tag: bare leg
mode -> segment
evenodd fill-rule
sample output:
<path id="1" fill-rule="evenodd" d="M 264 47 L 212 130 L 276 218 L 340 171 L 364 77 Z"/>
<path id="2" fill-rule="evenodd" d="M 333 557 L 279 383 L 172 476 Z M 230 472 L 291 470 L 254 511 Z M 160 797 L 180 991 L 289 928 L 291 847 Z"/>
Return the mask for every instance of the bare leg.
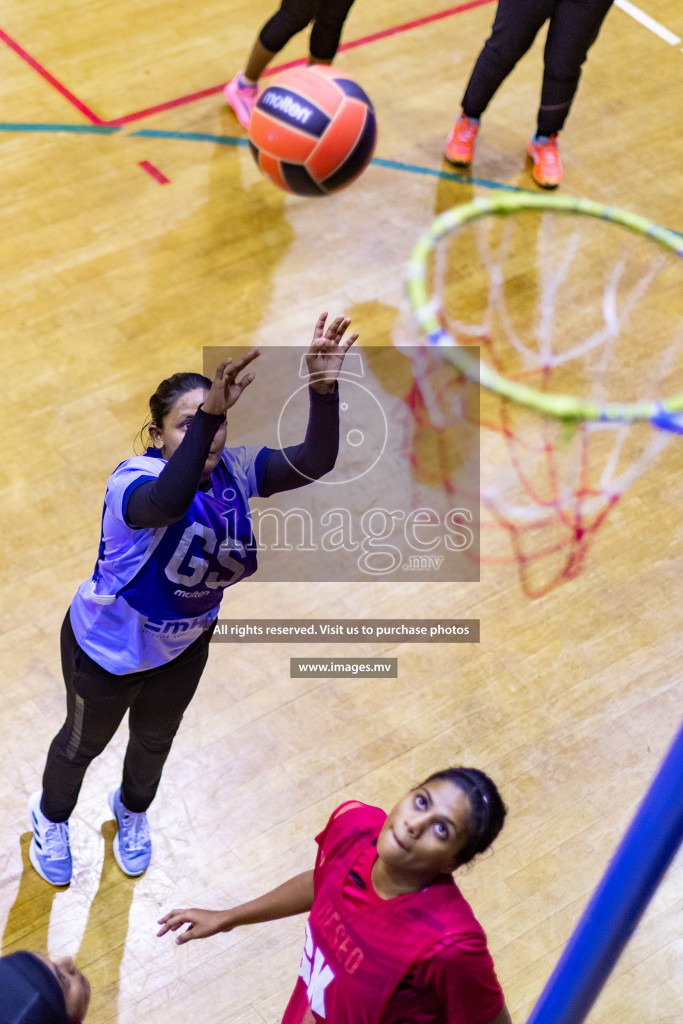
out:
<path id="1" fill-rule="evenodd" d="M 274 57 L 275 53 L 266 49 L 261 43 L 259 39 L 257 39 L 250 54 L 244 73 L 244 78 L 250 83 L 256 83 L 265 69 Z"/>
<path id="2" fill-rule="evenodd" d="M 276 54 L 266 49 L 257 38 L 250 54 L 244 73 L 244 77 L 249 84 L 256 83 L 259 79 L 261 75 Z M 318 58 L 310 54 L 307 62 L 309 65 L 318 64 L 331 65 L 333 58 Z"/>
<path id="3" fill-rule="evenodd" d="M 297 33 L 304 30 L 314 17 L 318 4 L 318 0 L 281 0 L 280 7 L 275 13 L 263 26 L 252 49 L 244 74 L 248 84 L 255 84 L 273 58 L 287 43 Z"/>

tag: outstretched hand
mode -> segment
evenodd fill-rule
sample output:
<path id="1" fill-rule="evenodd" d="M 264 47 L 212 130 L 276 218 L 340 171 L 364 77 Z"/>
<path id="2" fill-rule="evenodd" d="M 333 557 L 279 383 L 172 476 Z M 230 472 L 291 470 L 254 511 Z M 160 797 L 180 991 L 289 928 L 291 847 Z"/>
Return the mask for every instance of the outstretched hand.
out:
<path id="1" fill-rule="evenodd" d="M 254 379 L 255 375 L 252 370 L 239 376 L 245 367 L 260 355 L 260 350 L 253 349 L 240 359 L 235 362 L 231 357 L 220 363 L 216 369 L 209 394 L 203 404 L 203 411 L 213 415 L 220 415 L 224 413 L 236 403 L 244 390 Z"/>
<path id="2" fill-rule="evenodd" d="M 342 316 L 337 316 L 325 330 L 328 312 L 323 312 L 319 317 L 314 329 L 313 341 L 306 358 L 311 388 L 323 393 L 333 391 L 336 380 L 341 370 L 346 353 L 358 338 L 358 333 L 353 333 L 344 339 L 344 335 L 350 324 L 350 319 Z"/>
<path id="3" fill-rule="evenodd" d="M 176 937 L 175 942 L 180 945 L 194 939 L 203 938 L 231 930 L 231 926 L 226 926 L 225 912 L 193 908 L 189 909 L 173 909 L 157 922 L 163 927 L 157 932 L 158 937 L 165 935 L 170 931 L 176 931 L 184 925 L 188 925 L 187 929 Z"/>

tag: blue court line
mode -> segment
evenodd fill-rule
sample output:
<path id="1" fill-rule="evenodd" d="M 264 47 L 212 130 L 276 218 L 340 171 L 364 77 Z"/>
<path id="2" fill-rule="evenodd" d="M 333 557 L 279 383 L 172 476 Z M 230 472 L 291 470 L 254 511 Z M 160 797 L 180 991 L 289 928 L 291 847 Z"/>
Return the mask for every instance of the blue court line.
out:
<path id="1" fill-rule="evenodd" d="M 374 157 L 371 164 L 392 170 L 435 177 L 441 180 L 478 186 L 493 190 L 536 194 L 537 190 L 518 187 L 487 179 L 473 177 L 469 174 L 443 170 Z M 110 135 L 123 131 L 122 126 L 79 125 L 52 123 L 20 123 L 0 122 L 0 131 L 6 132 L 63 133 Z M 196 132 L 186 132 L 152 129 L 141 129 L 134 132 L 127 133 L 129 137 L 157 138 L 184 141 L 203 141 L 226 146 L 245 147 L 249 145 L 247 138 Z M 669 230 L 683 237 L 683 232 L 668 228 Z"/>

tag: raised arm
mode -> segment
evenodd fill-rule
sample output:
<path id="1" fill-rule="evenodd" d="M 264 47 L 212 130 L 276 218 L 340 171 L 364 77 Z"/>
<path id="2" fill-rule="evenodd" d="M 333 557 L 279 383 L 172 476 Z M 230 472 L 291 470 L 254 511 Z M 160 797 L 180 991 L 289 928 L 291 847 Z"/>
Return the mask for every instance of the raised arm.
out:
<path id="1" fill-rule="evenodd" d="M 226 411 L 233 406 L 254 378 L 253 372 L 241 373 L 259 354 L 259 350 L 251 350 L 246 356 L 235 362 L 230 358 L 220 363 L 215 372 L 210 391 L 190 423 L 183 439 L 156 480 L 142 479 L 129 495 L 124 512 L 128 525 L 134 528 L 157 528 L 170 525 L 182 518 L 190 506 L 201 480 L 203 469 L 216 433 L 225 422 Z"/>
<path id="2" fill-rule="evenodd" d="M 307 370 L 309 375 L 310 399 L 309 419 L 304 442 L 282 449 L 263 449 L 256 466 L 258 491 L 259 495 L 266 497 L 278 492 L 297 488 L 321 477 L 334 468 L 339 448 L 339 405 L 337 381 L 346 354 L 358 337 L 357 332 L 344 337 L 351 321 L 343 316 L 336 317 L 326 329 L 327 313 L 322 313 L 316 323 L 312 342 L 306 357 Z"/>
<path id="3" fill-rule="evenodd" d="M 238 926 L 279 919 L 310 911 L 314 899 L 313 879 L 314 871 L 310 870 L 297 875 L 260 897 L 231 909 L 214 911 L 195 908 L 189 909 L 173 909 L 158 921 L 162 926 L 157 935 L 162 936 L 169 931 L 176 931 L 187 923 L 187 929 L 176 937 L 176 944 L 182 944 L 193 939 L 208 937 L 221 932 L 228 932 Z"/>
<path id="4" fill-rule="evenodd" d="M 184 438 L 156 480 L 142 479 L 130 494 L 124 512 L 127 524 L 135 529 L 167 527 L 182 518 L 190 506 L 200 484 L 202 471 L 215 435 L 225 420 L 224 414 L 210 415 L 200 408 L 189 426 Z"/>
<path id="5" fill-rule="evenodd" d="M 353 333 L 344 339 L 344 335 L 351 323 L 350 319 L 340 316 L 335 318 L 325 331 L 325 325 L 328 313 L 324 312 L 319 317 L 315 325 L 312 343 L 306 358 L 310 384 L 313 389 L 321 393 L 329 393 L 333 392 L 347 352 L 357 339 L 359 334 Z"/>

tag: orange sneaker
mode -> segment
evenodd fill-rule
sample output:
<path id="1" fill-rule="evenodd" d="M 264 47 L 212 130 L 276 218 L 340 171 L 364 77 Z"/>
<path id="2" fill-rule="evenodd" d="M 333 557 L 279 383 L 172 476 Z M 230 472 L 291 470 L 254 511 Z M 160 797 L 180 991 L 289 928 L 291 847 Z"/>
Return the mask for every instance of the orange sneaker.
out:
<path id="1" fill-rule="evenodd" d="M 550 189 L 556 188 L 562 180 L 563 174 L 563 169 L 559 154 L 556 132 L 548 137 L 534 137 L 528 144 L 527 151 L 533 162 L 532 175 L 537 184 L 543 188 Z"/>
<path id="2" fill-rule="evenodd" d="M 463 111 L 458 118 L 450 134 L 446 140 L 444 154 L 448 161 L 458 167 L 468 167 L 472 160 L 480 123 L 479 119 L 468 118 Z"/>

